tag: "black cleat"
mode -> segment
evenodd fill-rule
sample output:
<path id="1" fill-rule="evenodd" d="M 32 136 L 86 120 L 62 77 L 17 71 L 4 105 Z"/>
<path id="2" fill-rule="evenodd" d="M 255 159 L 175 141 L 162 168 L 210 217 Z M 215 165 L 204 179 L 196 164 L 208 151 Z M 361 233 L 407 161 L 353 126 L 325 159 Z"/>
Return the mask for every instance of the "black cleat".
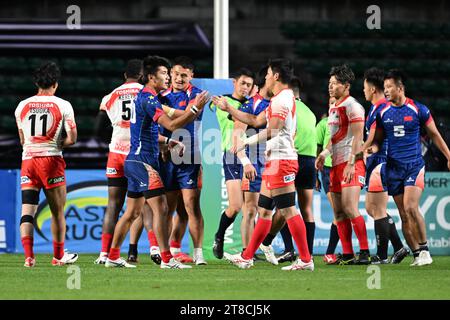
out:
<path id="1" fill-rule="evenodd" d="M 160 254 L 152 254 L 150 255 L 151 259 L 155 264 L 160 265 L 162 260 Z"/>
<path id="2" fill-rule="evenodd" d="M 222 259 L 223 258 L 224 250 L 224 241 L 221 239 L 216 238 L 213 245 L 213 252 L 214 256 L 218 259 Z"/>
<path id="3" fill-rule="evenodd" d="M 397 264 L 401 263 L 402 260 L 410 254 L 410 250 L 404 247 L 399 250 L 395 252 L 391 259 L 391 264 Z"/>
<path id="4" fill-rule="evenodd" d="M 138 263 L 138 259 L 136 255 L 130 254 L 129 253 L 127 260 L 125 260 L 129 263 Z"/>
<path id="5" fill-rule="evenodd" d="M 281 256 L 278 257 L 278 263 L 291 262 L 295 261 L 297 257 L 294 251 L 286 251 L 288 252 L 284 252 Z"/>
<path id="6" fill-rule="evenodd" d="M 335 264 L 342 265 L 355 265 L 356 263 L 355 257 L 352 255 L 342 255 L 339 259 L 337 263 Z"/>
<path id="7" fill-rule="evenodd" d="M 377 255 L 373 256 L 370 259 L 371 264 L 388 264 L 389 262 L 389 260 L 387 259 L 382 259 Z"/>
<path id="8" fill-rule="evenodd" d="M 362 251 L 360 252 L 359 252 L 358 256 L 355 260 L 355 264 L 360 265 L 368 265 L 371 263 L 370 260 L 370 255 L 369 251 Z"/>

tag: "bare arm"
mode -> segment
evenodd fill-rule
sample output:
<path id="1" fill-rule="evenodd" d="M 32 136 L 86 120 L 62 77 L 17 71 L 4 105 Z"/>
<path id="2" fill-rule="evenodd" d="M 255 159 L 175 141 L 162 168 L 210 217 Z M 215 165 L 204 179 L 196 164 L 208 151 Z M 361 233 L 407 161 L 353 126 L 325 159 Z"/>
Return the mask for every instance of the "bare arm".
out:
<path id="1" fill-rule="evenodd" d="M 163 111 L 167 114 L 169 118 L 174 119 L 179 117 L 183 115 L 186 111 L 187 110 L 181 110 L 173 108 L 170 107 L 166 105 L 162 105 Z"/>
<path id="2" fill-rule="evenodd" d="M 67 137 L 65 137 L 62 143 L 62 148 L 67 147 L 75 144 L 77 140 L 77 128 L 75 127 L 65 132 L 67 133 Z"/>
<path id="3" fill-rule="evenodd" d="M 223 111 L 227 112 L 235 119 L 250 126 L 257 128 L 261 127 L 267 124 L 265 110 L 256 116 L 236 109 L 229 105 L 225 97 L 216 97 L 218 96 L 212 98 L 213 103 Z"/>
<path id="4" fill-rule="evenodd" d="M 19 137 L 21 145 L 23 146 L 23 145 L 25 141 L 23 131 L 22 129 L 18 129 Z"/>
<path id="5" fill-rule="evenodd" d="M 158 119 L 158 123 L 168 130 L 173 132 L 173 131 L 184 126 L 188 123 L 194 120 L 204 107 L 209 99 L 207 91 L 203 91 L 196 97 L 195 102 L 191 105 L 184 111 L 182 111 L 183 114 L 179 117 L 173 120 L 169 118 L 166 114 L 161 115 Z M 195 104 L 197 111 L 193 112 Z"/>

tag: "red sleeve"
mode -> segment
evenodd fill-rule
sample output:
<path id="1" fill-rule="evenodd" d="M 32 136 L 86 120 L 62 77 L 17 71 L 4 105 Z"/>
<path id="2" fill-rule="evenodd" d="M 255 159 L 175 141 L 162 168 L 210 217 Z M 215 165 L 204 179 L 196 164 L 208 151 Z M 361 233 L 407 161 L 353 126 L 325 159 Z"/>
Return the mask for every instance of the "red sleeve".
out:
<path id="1" fill-rule="evenodd" d="M 164 112 L 161 108 L 157 107 L 155 110 L 155 115 L 154 113 L 153 120 L 154 122 L 158 122 L 158 120 L 164 113 Z"/>

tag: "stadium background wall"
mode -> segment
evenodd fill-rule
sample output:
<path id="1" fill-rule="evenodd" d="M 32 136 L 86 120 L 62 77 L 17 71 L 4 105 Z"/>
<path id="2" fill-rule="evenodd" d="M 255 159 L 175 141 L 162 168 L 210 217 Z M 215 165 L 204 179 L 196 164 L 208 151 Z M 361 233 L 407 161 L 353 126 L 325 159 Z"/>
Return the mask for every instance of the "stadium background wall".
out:
<path id="1" fill-rule="evenodd" d="M 68 192 L 65 213 L 68 227 L 66 245 L 69 250 L 81 253 L 94 253 L 99 251 L 103 216 L 107 201 L 107 186 L 104 170 L 73 170 L 67 169 L 66 174 Z M 421 211 L 425 218 L 431 252 L 436 255 L 450 255 L 450 172 L 431 172 L 426 174 L 426 188 L 421 199 Z M 20 182 L 20 170 L 0 170 L 0 199 L 2 206 L 0 213 L 0 252 L 22 252 L 19 229 L 21 203 Z M 203 186 L 201 204 L 205 222 L 205 232 L 204 249 L 206 258 L 213 258 L 211 247 L 221 211 L 227 206 L 227 195 L 220 160 L 212 164 L 203 162 Z M 323 254 L 327 248 L 330 225 L 333 215 L 325 195 L 314 191 L 313 210 L 316 222 L 314 254 Z M 36 220 L 35 251 L 39 253 L 47 253 L 52 252 L 50 225 L 50 214 L 42 191 Z M 221 154 L 212 152 L 211 145 L 220 145 L 220 137 L 209 129 L 218 127 L 214 112 L 208 108 L 204 111 L 202 132 L 203 140 L 203 153 L 207 152 L 217 159 L 221 159 Z M 195 79 L 194 85 L 207 90 L 213 95 L 231 93 L 232 85 L 230 80 Z M 225 250 L 233 252 L 241 250 L 240 215 L 234 224 L 227 230 L 225 238 Z M 363 191 L 360 198 L 359 207 L 367 223 L 370 249 L 374 251 L 376 244 L 373 229 L 373 220 L 367 215 L 364 204 L 365 192 Z M 400 230 L 401 226 L 398 212 L 391 198 L 388 204 L 388 210 Z M 139 252 L 143 253 L 148 251 L 148 241 L 144 232 L 139 242 Z M 192 245 L 187 231 L 182 242 L 182 250 L 187 252 Z M 283 251 L 283 242 L 278 234 L 273 243 L 276 252 Z M 123 245 L 124 251 L 128 244 L 128 238 Z M 358 245 L 355 237 L 354 244 Z M 341 251 L 340 244 L 337 250 Z"/>

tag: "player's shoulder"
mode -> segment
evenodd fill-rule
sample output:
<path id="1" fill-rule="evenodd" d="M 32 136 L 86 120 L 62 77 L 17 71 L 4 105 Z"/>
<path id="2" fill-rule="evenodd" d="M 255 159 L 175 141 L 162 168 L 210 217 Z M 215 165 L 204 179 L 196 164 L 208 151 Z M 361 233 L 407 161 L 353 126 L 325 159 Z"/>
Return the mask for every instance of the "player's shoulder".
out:
<path id="1" fill-rule="evenodd" d="M 290 89 L 284 89 L 279 92 L 279 93 L 272 97 L 271 102 L 271 104 L 275 105 L 280 103 L 283 104 L 287 104 L 286 106 L 290 107 L 291 102 L 293 102 L 295 101 L 295 97 L 293 91 Z"/>
<path id="2" fill-rule="evenodd" d="M 413 99 L 407 98 L 406 103 L 407 106 L 415 108 L 418 111 L 427 111 L 428 109 L 428 107 L 424 104 L 418 101 Z"/>
<path id="3" fill-rule="evenodd" d="M 198 94 L 202 92 L 203 90 L 199 88 L 192 84 L 190 84 L 187 91 L 189 96 L 193 94 Z"/>
<path id="4" fill-rule="evenodd" d="M 349 96 L 348 98 L 344 100 L 342 104 L 346 106 L 347 107 L 356 108 L 364 110 L 363 106 L 352 96 Z"/>

